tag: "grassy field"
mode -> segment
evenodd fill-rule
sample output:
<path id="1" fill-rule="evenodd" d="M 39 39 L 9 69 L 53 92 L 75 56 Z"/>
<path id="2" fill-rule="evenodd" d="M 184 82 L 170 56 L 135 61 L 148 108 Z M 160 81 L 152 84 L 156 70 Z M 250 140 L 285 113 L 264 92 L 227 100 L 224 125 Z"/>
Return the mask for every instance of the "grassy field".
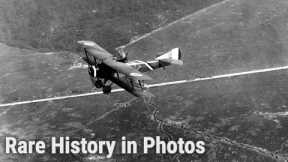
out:
<path id="1" fill-rule="evenodd" d="M 256 69 L 285 65 L 288 63 L 287 56 L 287 38 L 288 31 L 285 25 L 287 21 L 286 17 L 287 13 L 285 6 L 288 4 L 283 0 L 276 1 L 264 0 L 231 0 L 194 15 L 189 16 L 163 29 L 159 32 L 153 32 L 145 37 L 124 47 L 127 52 L 131 54 L 130 57 L 140 59 L 146 59 L 169 50 L 176 47 L 180 47 L 184 56 L 184 64 L 183 68 L 171 68 L 169 78 L 173 79 L 184 79 L 202 76 L 202 77 Z M 162 78 L 155 74 L 157 80 Z M 137 54 L 144 53 L 141 55 Z"/>
<path id="2" fill-rule="evenodd" d="M 135 36 L 141 35 L 168 23 L 181 17 L 222 0 L 143 0 L 85 0 L 81 1 L 75 0 L 64 0 L 60 1 L 56 0 L 22 0 L 24 1 L 13 0 L 9 1 L 1 0 L 0 3 L 1 8 L 0 13 L 1 26 L 0 35 L 0 41 L 18 46 L 40 49 L 57 50 L 66 50 L 75 51 L 77 48 L 75 41 L 85 39 L 94 40 L 112 52 L 114 52 L 114 48 L 123 44 L 128 43 L 131 38 Z"/>

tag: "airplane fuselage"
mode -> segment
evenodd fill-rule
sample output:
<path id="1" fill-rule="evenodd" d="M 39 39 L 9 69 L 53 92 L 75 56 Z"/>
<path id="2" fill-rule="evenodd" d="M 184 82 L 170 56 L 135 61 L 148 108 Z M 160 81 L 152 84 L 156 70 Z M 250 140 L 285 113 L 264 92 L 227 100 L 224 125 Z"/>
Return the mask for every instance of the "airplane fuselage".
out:
<path id="1" fill-rule="evenodd" d="M 145 93 L 145 87 L 143 81 L 152 80 L 152 78 L 143 72 L 153 71 L 162 67 L 168 66 L 174 64 L 182 65 L 184 63 L 181 59 L 181 52 L 179 48 L 175 48 L 157 57 L 153 60 L 145 62 L 145 61 L 136 60 L 128 62 L 126 55 L 125 53 L 121 59 L 121 60 L 118 59 L 94 42 L 92 41 L 77 41 L 84 49 L 85 56 L 81 58 L 89 64 L 88 72 L 92 82 L 96 88 L 102 88 L 104 94 L 110 94 L 112 89 L 111 87 L 112 83 L 114 83 L 126 90 L 135 96 L 139 97 Z"/>
<path id="2" fill-rule="evenodd" d="M 113 76 L 109 78 L 109 79 L 120 87 L 124 89 L 132 94 L 137 97 L 140 97 L 142 95 L 142 91 L 140 87 L 137 86 L 140 84 L 133 82 L 130 78 L 122 77 L 118 77 L 120 78 Z"/>
<path id="3" fill-rule="evenodd" d="M 90 75 L 91 80 L 94 85 L 96 85 L 97 80 L 102 80 L 109 81 L 109 80 L 132 94 L 137 97 L 140 97 L 142 93 L 141 89 L 142 89 L 139 84 L 140 83 L 134 83 L 136 82 L 132 79 L 124 75 L 120 74 L 116 71 L 108 66 L 102 63 L 97 65 L 97 69 L 96 76 L 94 76 L 89 73 Z"/>

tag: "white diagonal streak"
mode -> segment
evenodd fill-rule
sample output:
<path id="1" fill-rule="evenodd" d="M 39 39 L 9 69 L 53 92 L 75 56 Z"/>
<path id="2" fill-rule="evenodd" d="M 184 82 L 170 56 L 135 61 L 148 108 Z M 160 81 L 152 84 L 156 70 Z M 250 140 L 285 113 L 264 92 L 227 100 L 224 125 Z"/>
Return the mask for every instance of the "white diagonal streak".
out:
<path id="1" fill-rule="evenodd" d="M 286 70 L 288 69 L 288 66 L 283 66 L 279 67 L 269 68 L 264 69 L 254 70 L 243 72 L 234 73 L 228 74 L 219 75 L 208 77 L 202 78 L 198 78 L 186 80 L 182 80 L 176 81 L 166 82 L 154 84 L 147 85 L 145 86 L 149 88 L 158 87 L 172 85 L 176 85 L 180 84 L 189 83 L 195 82 L 212 80 L 219 79 L 235 77 L 253 74 L 269 72 L 275 71 Z M 92 92 L 80 94 L 63 96 L 55 97 L 40 99 L 31 100 L 15 102 L 7 103 L 0 104 L 0 107 L 3 107 L 21 105 L 34 103 L 45 102 L 50 101 L 67 99 L 74 98 L 103 94 L 103 93 L 98 91 L 96 92 Z M 121 92 L 125 90 L 123 89 L 115 89 L 111 91 L 113 92 L 111 93 L 117 92 Z"/>
<path id="2" fill-rule="evenodd" d="M 281 66 L 283 67 L 268 68 L 264 69 L 254 70 L 243 72 L 234 73 L 219 75 L 208 77 L 202 78 L 198 78 L 186 80 L 181 80 L 177 81 L 167 82 L 155 84 L 148 85 L 146 86 L 150 88 L 157 87 L 170 85 L 174 85 L 187 83 L 203 81 L 213 80 L 218 79 L 229 78 L 234 77 L 247 75 L 261 73 L 270 72 L 274 71 L 287 70 L 288 68 L 288 66 Z"/>
<path id="3" fill-rule="evenodd" d="M 35 103 L 51 101 L 57 100 L 61 100 L 73 98 L 83 97 L 87 96 L 91 96 L 96 95 L 103 94 L 103 92 L 95 91 L 97 92 L 92 92 L 79 94 L 63 96 L 53 97 L 40 99 L 30 100 L 15 102 L 0 104 L 0 107 L 4 107 L 11 106 L 21 105 Z M 111 91 L 113 92 L 111 93 L 125 91 L 122 89 L 115 89 Z"/>

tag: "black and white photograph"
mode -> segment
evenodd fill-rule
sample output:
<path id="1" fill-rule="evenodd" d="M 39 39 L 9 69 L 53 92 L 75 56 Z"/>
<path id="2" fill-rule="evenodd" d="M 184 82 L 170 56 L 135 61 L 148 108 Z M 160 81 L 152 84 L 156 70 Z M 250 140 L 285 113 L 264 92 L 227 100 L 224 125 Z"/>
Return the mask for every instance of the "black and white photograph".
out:
<path id="1" fill-rule="evenodd" d="M 0 0 L 0 162 L 288 162 L 288 0 L 282 0 Z"/>

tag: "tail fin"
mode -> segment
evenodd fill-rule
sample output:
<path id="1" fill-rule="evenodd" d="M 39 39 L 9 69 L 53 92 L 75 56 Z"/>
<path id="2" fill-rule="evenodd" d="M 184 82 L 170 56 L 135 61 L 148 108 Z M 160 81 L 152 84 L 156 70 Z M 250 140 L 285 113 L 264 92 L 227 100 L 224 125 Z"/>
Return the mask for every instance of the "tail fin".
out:
<path id="1" fill-rule="evenodd" d="M 183 61 L 181 60 L 182 54 L 180 50 L 180 48 L 175 48 L 170 51 L 156 58 L 156 60 L 166 63 L 170 64 L 183 65 Z"/>

